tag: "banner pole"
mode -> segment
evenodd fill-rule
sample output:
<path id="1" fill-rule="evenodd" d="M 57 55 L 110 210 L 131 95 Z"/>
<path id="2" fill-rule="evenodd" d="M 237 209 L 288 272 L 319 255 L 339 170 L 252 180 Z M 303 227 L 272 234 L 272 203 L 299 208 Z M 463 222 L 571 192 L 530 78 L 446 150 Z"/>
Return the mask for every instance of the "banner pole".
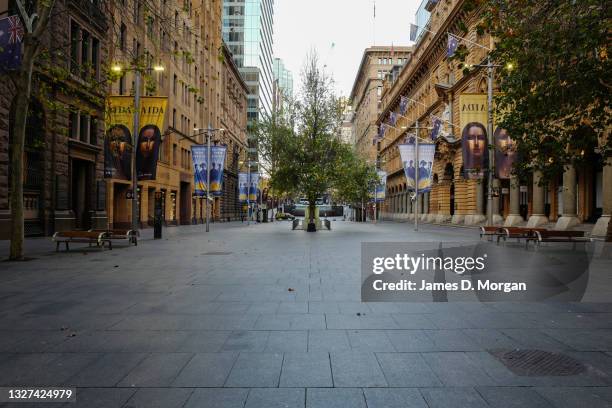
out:
<path id="1" fill-rule="evenodd" d="M 138 220 L 138 185 L 136 161 L 136 152 L 138 141 L 138 137 L 140 125 L 140 120 L 139 116 L 140 112 L 140 90 L 141 74 L 139 69 L 135 69 L 134 90 L 134 105 L 133 128 L 133 141 L 131 158 L 132 182 L 132 225 L 131 229 L 136 234 L 139 229 Z"/>
<path id="2" fill-rule="evenodd" d="M 415 231 L 418 231 L 418 213 L 419 201 L 418 196 L 419 166 L 419 150 L 418 152 L 419 144 L 418 145 L 419 137 L 419 122 L 417 118 L 415 125 L 415 150 L 415 206 L 414 204 L 415 212 Z"/>
<path id="3" fill-rule="evenodd" d="M 210 143 L 212 127 L 209 123 L 209 127 L 207 131 L 207 164 L 206 168 L 207 172 L 207 178 L 206 201 L 206 232 L 209 232 L 210 206 L 209 208 L 210 188 L 210 176 L 211 170 L 210 172 L 211 160 L 211 153 L 210 149 L 211 149 Z"/>

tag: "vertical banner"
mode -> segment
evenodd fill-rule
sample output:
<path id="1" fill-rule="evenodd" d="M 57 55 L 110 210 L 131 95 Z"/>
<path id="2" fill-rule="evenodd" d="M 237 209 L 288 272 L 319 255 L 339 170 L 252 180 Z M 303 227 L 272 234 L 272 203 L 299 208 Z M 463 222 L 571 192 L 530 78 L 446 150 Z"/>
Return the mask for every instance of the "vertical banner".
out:
<path id="1" fill-rule="evenodd" d="M 377 170 L 377 172 L 379 180 L 378 184 L 376 186 L 375 194 L 375 198 L 376 202 L 383 202 L 385 199 L 386 186 L 387 178 L 387 172 L 386 172 L 382 170 Z"/>
<path id="2" fill-rule="evenodd" d="M 509 136 L 506 130 L 499 127 L 497 127 L 494 133 L 495 149 L 495 158 L 496 176 L 500 179 L 509 179 L 512 172 L 513 165 L 516 159 L 516 148 L 514 140 Z"/>
<path id="3" fill-rule="evenodd" d="M 238 178 L 238 188 L 239 200 L 242 204 L 247 202 L 248 194 L 249 186 L 248 188 L 249 178 L 249 174 L 247 173 L 239 173 Z"/>
<path id="4" fill-rule="evenodd" d="M 407 189 L 411 190 L 415 190 L 415 173 L 416 175 L 415 166 L 415 152 L 414 143 L 407 143 L 405 144 L 401 144 L 398 146 L 403 167 L 406 178 L 406 183 Z"/>
<path id="5" fill-rule="evenodd" d="M 484 177 L 485 171 L 488 167 L 488 140 L 486 128 L 487 118 L 487 94 L 462 94 L 459 96 L 460 114 L 460 126 L 462 129 L 462 151 L 464 171 L 464 177 L 468 179 L 480 179 Z"/>
<path id="6" fill-rule="evenodd" d="M 210 178 L 210 194 L 213 196 L 221 196 L 223 192 L 222 190 L 224 166 L 225 162 L 226 150 L 226 146 L 211 146 L 210 151 L 210 163 L 208 163 L 208 146 L 200 145 L 191 145 L 192 155 L 192 159 L 194 167 L 194 173 L 195 191 L 197 195 L 203 196 L 208 189 L 207 183 Z"/>
<path id="7" fill-rule="evenodd" d="M 419 193 L 426 192 L 431 189 L 433 181 L 433 174 L 432 170 L 433 166 L 436 145 L 432 143 L 419 143 L 419 148 L 418 161 L 419 159 L 418 180 L 418 189 Z"/>
<path id="8" fill-rule="evenodd" d="M 207 186 L 207 149 L 205 146 L 197 145 L 191 145 L 192 158 L 192 162 L 194 167 L 194 183 L 195 195 L 200 196 L 206 196 Z"/>
<path id="9" fill-rule="evenodd" d="M 211 185 L 210 190 L 213 196 L 223 196 L 222 184 L 223 186 L 223 175 L 227 148 L 224 146 L 211 146 L 211 152 L 210 157 L 211 157 L 210 180 Z"/>
<path id="10" fill-rule="evenodd" d="M 250 176 L 248 191 L 249 197 L 249 201 L 253 203 L 253 202 L 257 202 L 259 193 L 259 180 L 260 178 L 258 173 L 251 173 Z"/>
<path id="11" fill-rule="evenodd" d="M 131 180 L 132 142 L 131 132 L 125 125 L 117 124 L 112 126 L 107 130 L 104 142 L 104 177 L 125 180 Z"/>
<path id="12" fill-rule="evenodd" d="M 133 128 L 134 114 L 134 98 L 130 96 L 108 96 L 106 103 L 106 116 L 107 136 L 105 142 L 105 177 L 131 179 L 131 171 L 126 171 L 127 155 L 130 157 L 127 166 L 131 166 L 132 143 L 133 137 L 129 129 Z M 157 164 L 161 142 L 161 129 L 163 128 L 167 101 L 167 97 L 141 97 L 140 102 L 139 122 L 140 128 L 137 136 L 136 149 L 136 170 L 139 180 L 155 180 Z"/>
<path id="13" fill-rule="evenodd" d="M 416 162 L 415 151 L 415 143 L 399 144 L 400 155 L 406 179 L 407 190 L 415 190 L 416 167 L 418 164 L 418 187 L 419 193 L 425 192 L 430 190 L 432 185 L 433 175 L 432 171 L 436 145 L 432 143 L 419 143 L 418 152 L 418 163 Z"/>

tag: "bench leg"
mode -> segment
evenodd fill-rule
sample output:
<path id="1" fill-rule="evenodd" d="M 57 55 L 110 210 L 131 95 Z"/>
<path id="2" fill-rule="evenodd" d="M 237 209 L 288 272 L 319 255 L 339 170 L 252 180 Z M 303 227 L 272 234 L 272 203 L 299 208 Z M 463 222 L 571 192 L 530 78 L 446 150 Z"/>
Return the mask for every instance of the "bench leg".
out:
<path id="1" fill-rule="evenodd" d="M 68 241 L 65 241 L 65 251 L 68 252 L 69 250 L 69 245 Z"/>
<path id="2" fill-rule="evenodd" d="M 56 241 L 56 252 L 60 252 L 59 251 L 60 242 L 58 241 Z"/>

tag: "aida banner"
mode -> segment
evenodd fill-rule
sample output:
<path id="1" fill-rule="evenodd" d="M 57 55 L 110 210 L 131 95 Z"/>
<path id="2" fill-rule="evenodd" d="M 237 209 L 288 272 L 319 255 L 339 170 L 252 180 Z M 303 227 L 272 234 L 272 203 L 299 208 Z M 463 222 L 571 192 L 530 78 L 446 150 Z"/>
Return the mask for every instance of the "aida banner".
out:
<path id="1" fill-rule="evenodd" d="M 226 146 L 210 146 L 210 165 L 208 162 L 208 146 L 200 145 L 192 145 L 192 159 L 194 167 L 194 172 L 195 194 L 202 196 L 206 195 L 208 181 L 210 178 L 210 194 L 213 196 L 221 196 L 223 192 L 222 189 L 223 175 L 226 153 Z"/>
<path id="2" fill-rule="evenodd" d="M 460 126 L 462 130 L 461 138 L 462 144 L 462 151 L 464 171 L 464 177 L 468 179 L 480 179 L 484 177 L 485 170 L 488 166 L 487 133 L 486 129 L 487 117 L 487 94 L 462 94 L 459 96 L 460 114 Z"/>
<path id="3" fill-rule="evenodd" d="M 514 163 L 517 155 L 515 141 L 510 137 L 505 129 L 499 127 L 494 131 L 495 151 L 495 160 L 496 176 L 500 179 L 510 179 Z"/>
<path id="4" fill-rule="evenodd" d="M 105 168 L 104 177 L 131 180 L 132 133 L 134 116 L 134 98 L 130 96 L 109 96 L 106 101 L 106 109 Z M 164 120 L 167 101 L 167 97 L 141 97 L 140 102 L 139 124 L 140 128 L 137 136 L 136 153 L 136 168 L 138 180 L 155 180 L 157 164 L 161 142 L 161 130 L 164 126 Z"/>
<path id="5" fill-rule="evenodd" d="M 435 152 L 435 144 L 431 143 L 419 143 L 418 152 L 418 164 L 415 156 L 415 147 L 414 143 L 408 143 L 399 145 L 400 155 L 403 165 L 404 171 L 406 178 L 406 185 L 409 190 L 415 190 L 416 166 L 418 165 L 418 191 L 423 192 L 430 191 L 432 184 L 432 170 Z"/>
<path id="6" fill-rule="evenodd" d="M 258 198 L 259 192 L 259 185 L 260 177 L 258 173 L 251 173 L 248 187 L 249 201 L 252 202 L 256 202 Z"/>
<path id="7" fill-rule="evenodd" d="M 238 186 L 239 202 L 243 203 L 247 203 L 248 193 L 249 177 L 249 173 L 239 173 L 238 178 Z"/>
<path id="8" fill-rule="evenodd" d="M 375 194 L 375 198 L 377 202 L 381 202 L 385 200 L 386 185 L 387 179 L 387 172 L 386 172 L 382 170 L 377 170 L 377 173 L 379 178 L 379 182 L 376 187 Z"/>

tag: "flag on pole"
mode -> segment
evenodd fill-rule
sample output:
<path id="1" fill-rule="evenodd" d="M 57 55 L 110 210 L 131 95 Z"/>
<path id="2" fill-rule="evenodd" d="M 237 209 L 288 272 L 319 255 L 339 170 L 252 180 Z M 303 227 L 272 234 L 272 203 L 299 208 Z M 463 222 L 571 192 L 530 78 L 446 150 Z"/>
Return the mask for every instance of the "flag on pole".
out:
<path id="1" fill-rule="evenodd" d="M 416 41 L 418 30 L 419 27 L 416 25 L 411 23 L 410 26 L 410 41 Z"/>
<path id="2" fill-rule="evenodd" d="M 392 59 L 394 58 L 394 54 L 395 54 L 394 50 L 394 46 L 393 41 L 391 47 L 390 51 L 390 55 Z"/>
<path id="3" fill-rule="evenodd" d="M 399 107 L 401 116 L 402 115 L 405 115 L 406 111 L 407 113 L 408 103 L 409 99 L 406 97 L 401 95 Z"/>
<path id="4" fill-rule="evenodd" d="M 24 30 L 21 21 L 17 15 L 13 15 L 0 19 L 0 70 L 3 69 L 8 70 L 17 69 L 21 63 L 21 46 L 24 34 Z"/>
<path id="5" fill-rule="evenodd" d="M 452 57 L 456 51 L 458 47 L 458 39 L 454 36 L 452 34 L 448 33 L 447 53 L 447 57 Z"/>
<path id="6" fill-rule="evenodd" d="M 435 141 L 439 135 L 441 128 L 442 121 L 441 119 L 437 117 L 432 115 L 432 120 L 433 126 L 431 134 L 431 139 Z"/>
<path id="7" fill-rule="evenodd" d="M 397 121 L 397 116 L 396 112 L 393 112 L 393 111 L 389 113 L 389 124 L 394 127 L 396 125 Z"/>

